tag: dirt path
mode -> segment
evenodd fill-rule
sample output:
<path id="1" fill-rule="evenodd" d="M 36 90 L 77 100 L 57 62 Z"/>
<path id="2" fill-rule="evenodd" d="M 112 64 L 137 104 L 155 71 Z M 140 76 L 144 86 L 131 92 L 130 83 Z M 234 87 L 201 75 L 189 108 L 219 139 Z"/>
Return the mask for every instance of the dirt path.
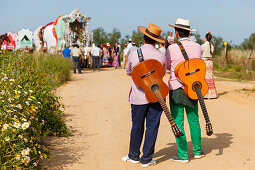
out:
<path id="1" fill-rule="evenodd" d="M 96 170 L 121 170 L 142 169 L 140 164 L 123 163 L 120 158 L 128 153 L 131 122 L 130 105 L 128 102 L 128 96 L 130 85 L 130 77 L 126 76 L 124 70 L 120 69 L 105 69 L 99 72 L 95 72 L 87 71 L 80 75 L 72 75 L 72 81 L 64 85 L 58 89 L 58 94 L 62 97 L 62 101 L 66 106 L 65 112 L 68 125 L 73 127 L 74 135 L 69 138 L 52 138 L 48 139 L 49 147 L 51 148 L 52 160 L 43 162 L 51 169 Z M 254 143 L 255 137 L 253 135 L 255 131 L 255 99 L 254 95 L 244 91 L 235 91 L 244 88 L 250 88 L 255 86 L 255 84 L 226 81 L 216 81 L 216 86 L 220 96 L 217 100 L 206 100 L 206 104 L 209 112 L 214 129 L 214 135 L 210 137 L 205 136 L 205 125 L 201 111 L 200 114 L 202 133 L 202 145 L 206 154 L 205 158 L 198 160 L 191 159 L 188 164 L 173 162 L 169 159 L 177 153 L 176 148 L 175 139 L 170 129 L 170 126 L 164 114 L 162 114 L 160 128 L 155 150 L 154 158 L 157 162 L 156 166 L 150 167 L 150 169 L 173 169 L 177 170 L 186 169 L 232 169 L 255 169 L 255 147 Z M 191 143 L 187 121 L 185 120 L 186 131 L 190 159 L 193 156 Z M 167 75 L 164 82 L 167 82 L 168 75 Z"/>

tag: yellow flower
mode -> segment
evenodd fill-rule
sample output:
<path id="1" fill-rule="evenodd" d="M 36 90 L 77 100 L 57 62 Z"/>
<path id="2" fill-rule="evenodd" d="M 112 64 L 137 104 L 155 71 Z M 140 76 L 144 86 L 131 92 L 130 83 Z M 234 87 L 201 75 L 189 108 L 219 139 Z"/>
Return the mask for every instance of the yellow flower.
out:
<path id="1" fill-rule="evenodd" d="M 22 129 L 24 130 L 28 128 L 30 124 L 27 122 L 26 122 L 22 124 Z"/>
<path id="2" fill-rule="evenodd" d="M 18 137 L 22 139 L 23 137 L 23 136 L 19 134 Z"/>
<path id="3" fill-rule="evenodd" d="M 19 153 L 16 157 L 17 160 L 20 160 L 21 156 Z"/>
<path id="4" fill-rule="evenodd" d="M 15 122 L 14 125 L 15 128 L 20 128 L 20 126 L 21 126 L 19 122 Z"/>
<path id="5" fill-rule="evenodd" d="M 13 129 L 13 132 L 16 132 L 16 129 Z"/>

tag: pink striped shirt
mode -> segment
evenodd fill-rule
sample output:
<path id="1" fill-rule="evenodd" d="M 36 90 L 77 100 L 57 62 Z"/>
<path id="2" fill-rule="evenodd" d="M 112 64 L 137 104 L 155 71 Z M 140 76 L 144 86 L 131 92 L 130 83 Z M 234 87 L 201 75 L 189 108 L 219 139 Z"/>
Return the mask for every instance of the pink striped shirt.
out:
<path id="1" fill-rule="evenodd" d="M 151 59 L 155 59 L 157 60 L 162 64 L 164 72 L 163 75 L 165 75 L 166 69 L 167 67 L 165 55 L 154 47 L 154 46 L 149 44 L 145 44 L 141 47 L 144 59 L 145 60 Z M 131 104 L 140 105 L 147 104 L 149 103 L 146 98 L 145 95 L 144 90 L 136 85 L 135 84 L 131 78 L 131 87 L 129 95 L 129 101 Z M 131 76 L 132 70 L 139 62 L 137 51 L 138 50 L 135 50 L 130 53 L 128 57 L 128 61 L 126 67 L 126 73 Z"/>
<path id="2" fill-rule="evenodd" d="M 174 90 L 180 88 L 180 87 L 184 88 L 183 84 L 178 79 L 175 75 L 175 73 L 174 72 L 177 65 L 184 60 L 185 60 L 182 54 L 178 45 L 177 44 L 173 44 L 169 46 L 166 52 L 167 66 L 167 68 L 170 68 L 170 78 L 168 82 L 168 85 L 170 90 Z M 192 41 L 191 42 L 189 38 L 182 38 L 180 40 L 185 49 L 187 54 L 190 59 L 197 58 L 201 58 L 201 46 L 198 44 Z"/>

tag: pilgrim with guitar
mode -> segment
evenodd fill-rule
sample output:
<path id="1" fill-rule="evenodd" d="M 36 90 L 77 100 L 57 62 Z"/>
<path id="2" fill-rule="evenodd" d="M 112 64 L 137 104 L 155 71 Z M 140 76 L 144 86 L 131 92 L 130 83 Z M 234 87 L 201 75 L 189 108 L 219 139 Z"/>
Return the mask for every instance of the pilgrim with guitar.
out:
<path id="1" fill-rule="evenodd" d="M 132 122 L 132 127 L 130 137 L 130 146 L 128 155 L 122 158 L 122 161 L 126 162 L 137 163 L 141 162 L 141 167 L 147 167 L 156 164 L 156 160 L 152 160 L 161 116 L 163 109 L 171 125 L 173 133 L 177 137 L 183 135 L 174 121 L 167 107 L 164 99 L 168 94 L 168 88 L 162 79 L 166 72 L 167 65 L 165 55 L 155 48 L 156 42 L 164 43 L 165 41 L 160 35 L 162 31 L 160 27 L 154 24 L 150 24 L 147 28 L 141 26 L 137 29 L 143 33 L 144 45 L 140 49 L 132 51 L 129 55 L 126 67 L 126 71 L 128 75 L 132 76 L 132 81 L 129 99 L 131 104 Z M 140 158 L 140 148 L 143 137 L 145 121 L 146 119 L 146 126 L 144 143 L 143 148 L 143 154 Z"/>
<path id="2" fill-rule="evenodd" d="M 174 27 L 176 36 L 178 38 L 178 42 L 169 46 L 167 49 L 166 54 L 168 68 L 170 69 L 170 78 L 168 83 L 169 87 L 169 93 L 170 109 L 175 122 L 178 126 L 184 135 L 179 138 L 176 138 L 177 145 L 178 155 L 172 157 L 172 161 L 182 162 L 186 163 L 189 162 L 187 148 L 187 143 L 185 134 L 184 129 L 184 109 L 185 109 L 187 117 L 189 124 L 192 142 L 193 146 L 194 158 L 197 159 L 201 158 L 205 156 L 204 152 L 202 151 L 201 140 L 201 130 L 199 121 L 198 110 L 198 98 L 206 121 L 206 131 L 208 136 L 212 135 L 213 132 L 209 117 L 203 100 L 203 96 L 208 92 L 208 86 L 204 80 L 205 72 L 205 63 L 201 59 L 201 46 L 194 42 L 189 39 L 189 34 L 195 30 L 190 28 L 190 21 L 188 20 L 177 18 L 176 24 L 174 25 L 169 24 L 169 26 Z"/>

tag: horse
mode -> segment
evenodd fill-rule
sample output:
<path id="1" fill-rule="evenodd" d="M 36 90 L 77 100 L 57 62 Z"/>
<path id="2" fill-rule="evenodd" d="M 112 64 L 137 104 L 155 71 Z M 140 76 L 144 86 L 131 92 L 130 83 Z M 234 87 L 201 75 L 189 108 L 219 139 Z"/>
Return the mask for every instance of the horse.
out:
<path id="1" fill-rule="evenodd" d="M 7 33 L 6 33 L 0 36 L 0 49 L 1 51 L 1 47 L 5 39 L 9 44 L 10 42 L 10 41 L 8 37 Z"/>

